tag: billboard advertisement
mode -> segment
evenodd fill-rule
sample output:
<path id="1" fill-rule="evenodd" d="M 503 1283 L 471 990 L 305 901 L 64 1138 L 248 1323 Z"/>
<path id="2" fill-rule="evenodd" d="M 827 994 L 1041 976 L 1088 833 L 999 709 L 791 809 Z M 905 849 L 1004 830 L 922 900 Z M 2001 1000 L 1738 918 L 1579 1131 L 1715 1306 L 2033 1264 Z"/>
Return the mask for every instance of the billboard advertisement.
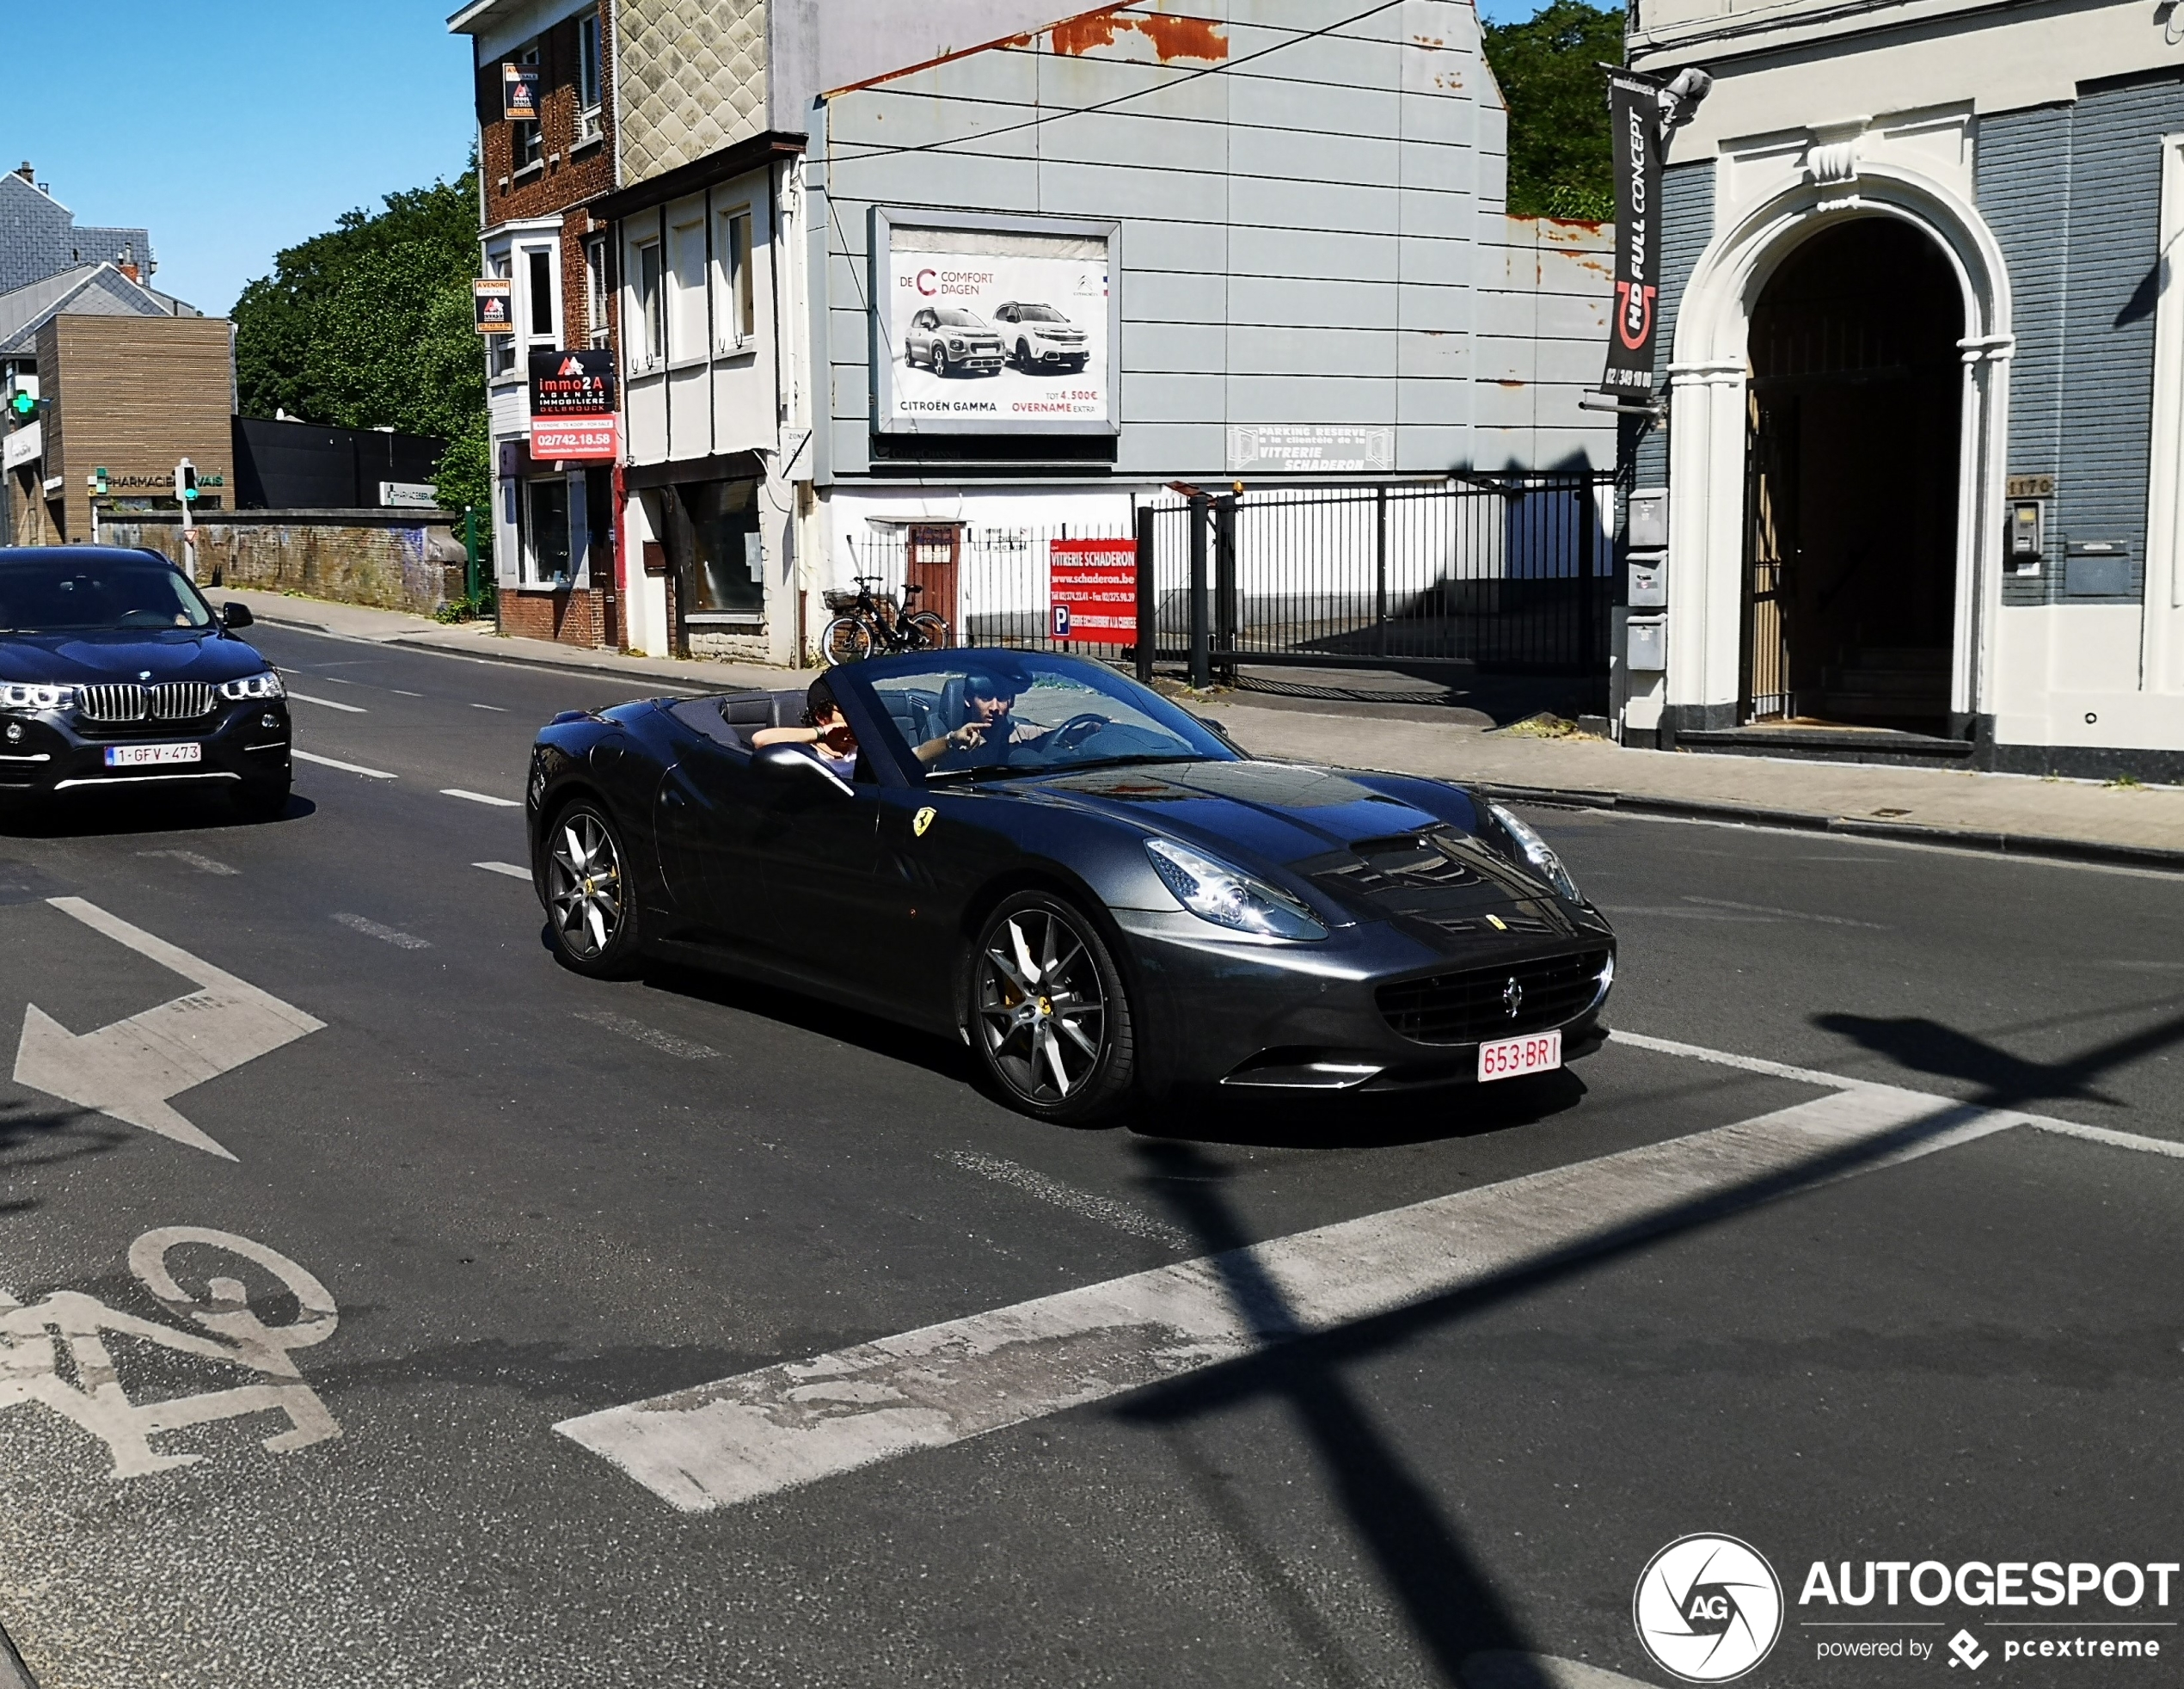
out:
<path id="1" fill-rule="evenodd" d="M 1114 224 L 1055 219 L 1014 219 L 876 212 L 874 267 L 875 427 L 892 433 L 1113 433 L 1119 427 L 1115 363 Z"/>
<path id="2" fill-rule="evenodd" d="M 1133 645 L 1137 638 L 1137 566 L 1135 542 L 1129 539 L 1051 540 L 1049 568 L 1050 631 L 1052 639 L 1101 645 Z"/>
<path id="3" fill-rule="evenodd" d="M 531 458 L 543 461 L 595 459 L 611 460 L 618 456 L 618 430 L 615 411 L 615 378 L 613 353 L 604 349 L 533 350 L 530 359 Z"/>

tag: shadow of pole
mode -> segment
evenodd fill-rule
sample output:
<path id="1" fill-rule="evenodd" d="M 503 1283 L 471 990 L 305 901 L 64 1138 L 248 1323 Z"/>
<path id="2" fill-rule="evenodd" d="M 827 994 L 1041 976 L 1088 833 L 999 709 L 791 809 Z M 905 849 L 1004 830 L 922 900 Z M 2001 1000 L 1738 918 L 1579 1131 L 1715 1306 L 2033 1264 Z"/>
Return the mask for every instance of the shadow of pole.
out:
<path id="1" fill-rule="evenodd" d="M 2091 1088 L 2093 1082 L 2117 1067 L 2184 1041 L 2184 1015 L 2175 1015 L 2141 1029 L 2108 1040 L 2058 1062 L 2027 1060 L 1987 1041 L 1923 1016 L 1880 1018 L 1837 1012 L 1815 1016 L 1812 1023 L 1916 1072 L 1959 1080 L 1980 1087 L 1972 1101 L 1993 1109 L 2019 1108 L 2051 1099 L 2067 1098 L 2113 1103 L 2118 1100 Z"/>

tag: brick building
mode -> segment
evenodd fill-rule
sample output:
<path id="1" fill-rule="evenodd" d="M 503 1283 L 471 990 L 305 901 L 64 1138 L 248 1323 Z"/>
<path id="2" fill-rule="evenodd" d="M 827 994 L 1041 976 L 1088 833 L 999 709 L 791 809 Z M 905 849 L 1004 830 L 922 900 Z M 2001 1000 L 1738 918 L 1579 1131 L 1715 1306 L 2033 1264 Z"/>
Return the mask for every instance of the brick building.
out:
<path id="1" fill-rule="evenodd" d="M 600 0 L 475 0 L 449 19 L 450 31 L 472 40 L 480 136 L 483 273 L 511 280 L 513 334 L 488 337 L 489 405 L 498 486 L 494 531 L 500 623 L 506 632 L 578 645 L 618 647 L 625 642 L 615 557 L 619 496 L 614 465 L 533 461 L 529 453 L 528 365 L 533 351 L 611 346 L 615 292 L 605 226 L 592 208 L 615 185 L 612 33 Z M 504 63 L 537 71 L 537 120 L 504 116 Z"/>

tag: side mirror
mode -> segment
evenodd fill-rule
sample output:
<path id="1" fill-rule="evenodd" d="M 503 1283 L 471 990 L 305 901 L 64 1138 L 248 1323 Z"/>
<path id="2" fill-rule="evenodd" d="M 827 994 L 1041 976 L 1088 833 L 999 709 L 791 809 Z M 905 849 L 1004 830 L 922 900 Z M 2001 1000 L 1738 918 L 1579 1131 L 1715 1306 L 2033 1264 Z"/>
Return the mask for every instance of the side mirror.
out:
<path id="1" fill-rule="evenodd" d="M 223 606 L 220 618 L 224 627 L 232 630 L 253 625 L 255 618 L 249 608 L 242 603 L 230 601 Z"/>
<path id="2" fill-rule="evenodd" d="M 1223 723 L 1218 719 L 1200 716 L 1193 716 L 1193 719 L 1212 734 L 1224 744 L 1234 749 L 1240 749 Z"/>
<path id="3" fill-rule="evenodd" d="M 816 756 L 794 745 L 772 745 L 759 748 L 753 754 L 753 766 L 761 772 L 775 778 L 819 777 L 845 796 L 854 795 L 852 787 Z"/>

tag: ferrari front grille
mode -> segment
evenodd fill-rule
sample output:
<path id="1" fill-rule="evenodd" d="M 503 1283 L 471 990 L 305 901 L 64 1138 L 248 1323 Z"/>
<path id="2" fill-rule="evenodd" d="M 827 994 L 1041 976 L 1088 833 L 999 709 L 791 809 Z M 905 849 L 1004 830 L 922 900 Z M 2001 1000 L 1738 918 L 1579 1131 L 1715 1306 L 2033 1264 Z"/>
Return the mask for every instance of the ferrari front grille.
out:
<path id="1" fill-rule="evenodd" d="M 1542 1031 L 1570 1021 L 1590 1007 L 1599 992 L 1609 953 L 1599 949 L 1473 968 L 1385 985 L 1375 997 L 1384 1020 L 1398 1035 L 1424 1044 L 1459 1045 Z"/>

